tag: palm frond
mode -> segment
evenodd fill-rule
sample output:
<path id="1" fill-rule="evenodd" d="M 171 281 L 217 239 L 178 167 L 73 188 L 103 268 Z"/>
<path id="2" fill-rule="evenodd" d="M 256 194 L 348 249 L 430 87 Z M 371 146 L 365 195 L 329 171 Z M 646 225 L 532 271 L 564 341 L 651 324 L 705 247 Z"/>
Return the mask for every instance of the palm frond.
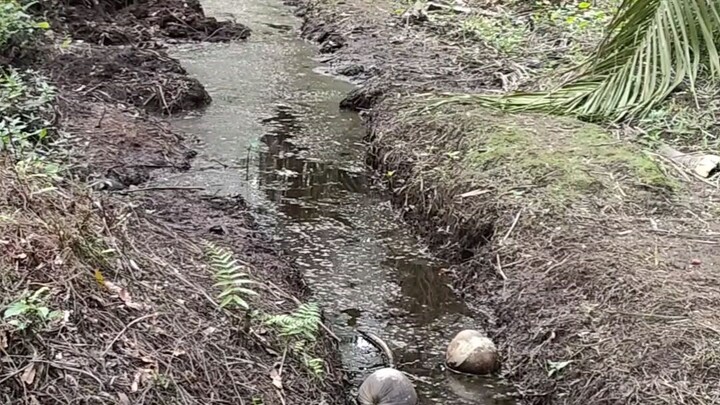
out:
<path id="1" fill-rule="evenodd" d="M 221 307 L 239 307 L 246 310 L 250 309 L 246 298 L 250 296 L 255 296 L 259 295 L 258 293 L 246 287 L 246 286 L 259 283 L 250 279 L 249 276 L 233 257 L 232 252 L 226 249 L 217 246 L 211 243 L 207 243 L 206 246 L 207 255 L 209 259 L 210 266 L 214 273 L 217 283 L 213 287 L 221 287 L 222 291 L 218 296 Z"/>
<path id="2" fill-rule="evenodd" d="M 720 29 L 720 0 L 624 0 L 608 31 L 608 35 L 590 59 L 576 68 L 568 81 L 553 91 L 545 92 L 512 94 L 504 97 L 474 96 L 450 97 L 450 102 L 468 102 L 497 106 L 509 110 L 537 110 L 571 114 L 589 118 L 606 118 L 617 120 L 645 115 L 656 106 L 683 82 L 687 82 L 690 90 L 693 94 L 698 77 L 705 71 L 713 78 L 720 77 L 720 63 L 717 40 Z"/>

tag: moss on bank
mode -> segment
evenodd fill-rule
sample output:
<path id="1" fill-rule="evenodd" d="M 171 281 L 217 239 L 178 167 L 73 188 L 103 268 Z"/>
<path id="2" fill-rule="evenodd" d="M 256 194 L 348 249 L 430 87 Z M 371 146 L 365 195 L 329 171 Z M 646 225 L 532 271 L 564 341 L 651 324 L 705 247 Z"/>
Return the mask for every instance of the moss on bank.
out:
<path id="1" fill-rule="evenodd" d="M 436 168 L 441 172 L 447 171 L 471 183 L 490 183 L 499 193 L 507 193 L 519 187 L 530 187 L 537 200 L 544 200 L 551 204 L 567 205 L 589 193 L 615 195 L 619 183 L 671 190 L 677 187 L 677 183 L 665 176 L 652 158 L 637 148 L 617 140 L 600 127 L 568 119 L 532 114 L 520 114 L 512 115 L 480 109 L 467 109 L 452 111 L 449 107 L 406 114 L 406 125 L 419 126 L 425 121 L 438 120 L 449 125 L 447 130 L 463 134 L 458 143 L 447 143 L 443 146 L 434 145 L 438 150 L 433 152 L 444 154 L 447 158 Z M 414 105 L 407 108 L 415 109 L 423 107 Z"/>

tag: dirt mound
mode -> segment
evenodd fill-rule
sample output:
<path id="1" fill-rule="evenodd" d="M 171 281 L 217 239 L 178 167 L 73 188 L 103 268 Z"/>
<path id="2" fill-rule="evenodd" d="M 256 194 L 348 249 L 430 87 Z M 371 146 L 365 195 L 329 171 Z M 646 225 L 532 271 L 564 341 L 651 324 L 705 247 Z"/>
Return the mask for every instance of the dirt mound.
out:
<path id="1" fill-rule="evenodd" d="M 169 57 L 165 51 L 141 49 L 133 47 L 116 47 L 76 46 L 69 52 L 55 55 L 48 62 L 49 75 L 61 88 L 88 99 L 135 106 L 152 113 L 171 114 L 184 110 L 196 109 L 206 106 L 212 99 L 199 81 L 189 77 L 178 61 Z"/>
<path id="2" fill-rule="evenodd" d="M 160 169 L 175 171 L 189 170 L 191 158 L 197 154 L 181 142 L 182 138 L 171 130 L 167 123 L 147 117 L 133 116 L 132 111 L 125 111 L 99 102 L 73 101 L 66 99 L 61 108 L 65 112 L 59 124 L 66 132 L 74 134 L 70 141 L 71 152 L 76 162 L 73 171 L 89 184 L 97 184 L 98 188 L 111 188 L 116 189 L 143 183 L 150 179 L 152 171 Z"/>
<path id="3" fill-rule="evenodd" d="M 720 275 L 715 265 L 720 259 L 713 246 L 720 243 L 714 219 L 718 205 L 680 197 L 681 185 L 664 174 L 661 166 L 631 146 L 618 142 L 599 128 L 571 120 L 530 115 L 511 116 L 458 106 L 426 109 L 415 102 L 399 106 L 386 101 L 373 115 L 373 163 L 384 173 L 397 201 L 409 218 L 450 258 L 460 263 L 451 270 L 457 287 L 469 301 L 494 310 L 484 323 L 504 354 L 503 374 L 515 384 L 523 404 L 565 404 L 601 403 L 653 404 L 668 403 L 705 404 L 719 402 L 718 369 L 708 360 L 719 356 L 720 317 L 709 309 L 720 303 Z"/>
<path id="4" fill-rule="evenodd" d="M 250 30 L 241 24 L 227 21 L 219 21 L 214 18 L 206 17 L 198 0 L 145 0 L 134 2 L 116 2 L 104 0 L 94 5 L 84 1 L 73 1 L 51 5 L 47 10 L 55 22 L 63 26 L 74 38 L 101 45 L 146 44 L 158 39 L 176 39 L 213 42 L 222 42 L 247 38 L 250 34 Z"/>

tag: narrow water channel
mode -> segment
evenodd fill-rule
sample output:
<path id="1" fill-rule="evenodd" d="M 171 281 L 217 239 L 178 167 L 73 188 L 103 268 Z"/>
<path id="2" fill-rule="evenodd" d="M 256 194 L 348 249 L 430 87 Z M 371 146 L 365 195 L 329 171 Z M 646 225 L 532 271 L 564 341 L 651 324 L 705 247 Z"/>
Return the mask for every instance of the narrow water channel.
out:
<path id="1" fill-rule="evenodd" d="M 399 368 L 412 376 L 423 404 L 511 404 L 493 379 L 465 378 L 445 371 L 442 366 L 447 342 L 461 329 L 475 327 L 472 314 L 453 294 L 442 275 L 443 263 L 432 258 L 391 209 L 388 200 L 371 188 L 363 163 L 363 130 L 358 115 L 338 110 L 338 103 L 353 85 L 319 73 L 316 48 L 298 38 L 296 32 L 299 22 L 279 0 L 209 0 L 202 2 L 208 14 L 223 18 L 234 18 L 254 29 L 250 41 L 233 44 L 181 45 L 171 50 L 191 73 L 204 83 L 215 101 L 206 111 L 173 121 L 177 128 L 200 137 L 205 144 L 193 170 L 165 180 L 178 185 L 205 185 L 212 193 L 241 194 L 261 213 L 261 217 L 306 276 L 317 301 L 324 307 L 341 342 L 344 365 L 355 388 L 369 374 L 384 363 L 381 354 L 357 333 L 358 327 L 382 337 L 392 347 Z"/>

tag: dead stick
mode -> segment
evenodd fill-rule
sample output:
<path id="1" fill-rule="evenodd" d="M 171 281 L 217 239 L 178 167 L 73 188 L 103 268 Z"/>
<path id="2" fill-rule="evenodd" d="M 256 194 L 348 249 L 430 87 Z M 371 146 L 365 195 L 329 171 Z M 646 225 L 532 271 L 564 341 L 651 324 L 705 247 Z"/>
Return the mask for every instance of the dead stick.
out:
<path id="1" fill-rule="evenodd" d="M 520 209 L 516 215 L 512 224 L 510 228 L 502 240 L 502 244 L 503 243 L 508 239 L 515 228 L 518 222 L 523 209 Z"/>
<path id="2" fill-rule="evenodd" d="M 112 347 L 123 334 L 126 333 L 129 328 L 138 323 L 146 319 L 157 316 L 161 313 L 155 313 L 151 314 L 140 317 L 132 321 L 121 330 L 118 334 L 110 343 L 102 353 L 100 357 L 104 357 L 111 349 Z"/>
<path id="3" fill-rule="evenodd" d="M 191 186 L 170 186 L 166 187 L 150 187 L 138 189 L 128 190 L 120 190 L 116 193 L 127 193 L 147 191 L 152 191 L 175 190 L 205 190 L 205 187 Z"/>

